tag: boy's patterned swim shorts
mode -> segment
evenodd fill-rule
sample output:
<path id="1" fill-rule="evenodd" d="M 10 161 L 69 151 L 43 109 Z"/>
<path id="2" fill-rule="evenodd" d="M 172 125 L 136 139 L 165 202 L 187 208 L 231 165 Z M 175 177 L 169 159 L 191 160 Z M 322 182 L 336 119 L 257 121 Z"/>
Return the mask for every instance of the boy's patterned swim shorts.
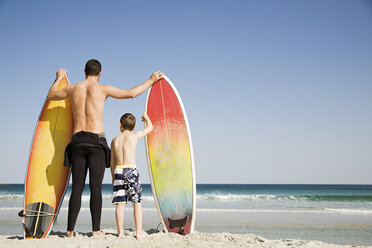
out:
<path id="1" fill-rule="evenodd" d="M 114 172 L 114 179 L 115 177 L 113 188 L 114 197 L 112 203 L 112 204 L 125 203 L 129 201 L 136 203 L 141 203 L 142 198 L 141 197 L 142 188 L 140 184 L 139 173 L 136 168 L 116 168 Z"/>

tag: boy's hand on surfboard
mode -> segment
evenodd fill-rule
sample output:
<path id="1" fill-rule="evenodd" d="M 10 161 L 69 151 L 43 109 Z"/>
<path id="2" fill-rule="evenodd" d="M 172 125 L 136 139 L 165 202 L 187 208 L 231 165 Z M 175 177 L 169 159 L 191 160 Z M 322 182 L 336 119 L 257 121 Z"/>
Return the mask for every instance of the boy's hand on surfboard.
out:
<path id="1" fill-rule="evenodd" d="M 150 80 L 151 80 L 153 84 L 159 80 L 163 78 L 164 78 L 164 74 L 160 71 L 156 71 L 158 72 L 155 72 L 151 75 Z"/>
<path id="2" fill-rule="evenodd" d="M 144 112 L 142 116 L 142 121 L 145 122 L 149 119 L 148 115 Z"/>
<path id="3" fill-rule="evenodd" d="M 66 70 L 62 68 L 61 68 L 57 71 L 56 75 L 58 79 L 61 79 L 66 76 L 67 70 Z"/>

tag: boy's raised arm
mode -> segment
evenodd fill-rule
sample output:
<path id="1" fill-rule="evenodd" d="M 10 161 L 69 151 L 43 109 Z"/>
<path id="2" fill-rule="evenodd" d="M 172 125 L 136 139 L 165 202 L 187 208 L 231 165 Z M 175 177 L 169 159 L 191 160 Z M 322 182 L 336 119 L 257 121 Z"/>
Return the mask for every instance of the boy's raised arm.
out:
<path id="1" fill-rule="evenodd" d="M 141 84 L 138 85 L 128 90 L 129 89 L 120 89 L 110 85 L 105 86 L 105 90 L 106 94 L 107 97 L 111 97 L 119 99 L 134 98 L 141 94 L 156 82 L 160 79 L 164 78 L 164 74 L 162 72 L 158 71 L 159 72 L 155 72 L 151 75 L 150 79 Z"/>
<path id="2" fill-rule="evenodd" d="M 144 137 L 145 136 L 153 130 L 153 126 L 151 121 L 146 113 L 143 113 L 142 118 L 142 122 L 143 120 L 145 124 L 145 128 L 142 130 L 135 133 L 136 134 L 138 138 Z"/>

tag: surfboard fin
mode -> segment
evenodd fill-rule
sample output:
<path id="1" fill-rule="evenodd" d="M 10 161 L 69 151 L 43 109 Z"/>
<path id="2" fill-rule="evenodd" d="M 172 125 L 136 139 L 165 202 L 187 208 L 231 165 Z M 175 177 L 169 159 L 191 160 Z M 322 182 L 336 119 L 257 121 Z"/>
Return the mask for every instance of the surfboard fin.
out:
<path id="1" fill-rule="evenodd" d="M 186 216 L 182 219 L 177 220 L 173 220 L 169 218 L 168 217 L 169 227 L 171 229 L 178 227 L 179 229 L 178 233 L 183 235 L 184 231 L 183 227 L 186 225 L 187 221 L 187 216 Z"/>
<path id="2" fill-rule="evenodd" d="M 20 217 L 25 217 L 25 213 L 24 212 L 26 211 L 22 210 L 18 213 L 19 218 Z"/>

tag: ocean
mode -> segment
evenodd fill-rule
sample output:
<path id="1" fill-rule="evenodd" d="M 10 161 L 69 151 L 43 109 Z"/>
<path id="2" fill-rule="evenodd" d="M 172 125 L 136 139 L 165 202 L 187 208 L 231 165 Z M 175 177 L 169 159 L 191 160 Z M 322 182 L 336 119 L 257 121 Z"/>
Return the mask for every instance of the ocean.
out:
<path id="1" fill-rule="evenodd" d="M 316 240 L 345 245 L 372 245 L 372 185 L 295 185 L 231 184 L 197 184 L 197 203 L 195 231 L 206 232 L 252 233 L 270 239 L 291 239 Z M 24 184 L 0 184 L 0 235 L 22 235 L 22 219 L 16 215 L 23 207 Z M 143 184 L 143 225 L 145 230 L 156 228 L 161 230 L 160 220 L 157 213 L 150 184 Z M 104 184 L 102 190 L 103 198 L 102 229 L 116 229 L 114 213 L 115 207 L 111 204 L 112 196 L 112 185 Z M 91 225 L 89 207 L 89 186 L 86 185 L 83 195 L 81 209 L 75 230 L 79 232 L 91 232 Z M 53 231 L 66 231 L 68 202 L 71 188 L 69 186 Z M 125 228 L 134 229 L 134 224 L 132 207 L 129 203 L 125 210 Z"/>

